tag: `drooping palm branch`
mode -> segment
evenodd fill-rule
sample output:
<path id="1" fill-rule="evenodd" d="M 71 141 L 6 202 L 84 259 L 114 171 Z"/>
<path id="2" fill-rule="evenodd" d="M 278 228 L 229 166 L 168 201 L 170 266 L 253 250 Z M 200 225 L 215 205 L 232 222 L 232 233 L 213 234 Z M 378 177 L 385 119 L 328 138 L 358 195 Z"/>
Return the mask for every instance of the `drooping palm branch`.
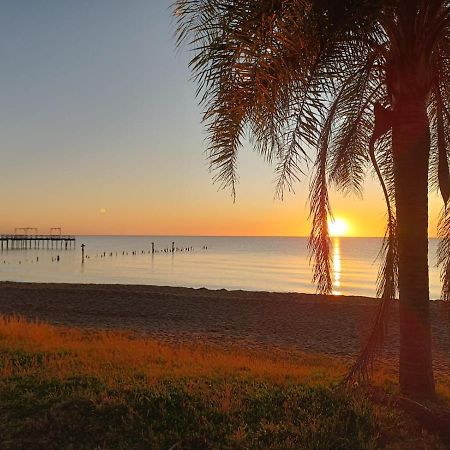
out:
<path id="1" fill-rule="evenodd" d="M 198 86 L 197 93 L 205 112 L 203 118 L 209 134 L 209 158 L 215 179 L 224 187 L 230 187 L 234 198 L 237 180 L 237 153 L 244 139 L 250 137 L 255 149 L 275 167 L 277 196 L 282 197 L 285 190 L 291 190 L 306 171 L 311 160 L 315 160 L 309 198 L 312 227 L 309 246 L 314 264 L 313 277 L 320 293 L 331 293 L 331 252 L 327 221 L 331 215 L 328 192 L 330 184 L 342 191 L 361 194 L 366 175 L 373 170 L 383 190 L 387 208 L 387 230 L 381 253 L 382 261 L 378 279 L 377 295 L 382 299 L 374 327 L 359 359 L 350 373 L 350 378 L 365 378 L 383 341 L 391 303 L 397 293 L 398 281 L 394 170 L 390 130 L 391 112 L 393 105 L 392 88 L 398 89 L 397 73 L 400 55 L 409 54 L 418 61 L 417 70 L 427 69 L 420 73 L 430 90 L 428 105 L 432 137 L 430 165 L 430 185 L 440 189 L 445 206 L 450 194 L 448 160 L 450 146 L 450 3 L 443 0 L 344 0 L 340 2 L 318 0 L 178 0 L 174 5 L 177 22 L 178 45 L 187 45 L 193 53 L 190 65 Z M 443 298 L 450 299 L 450 211 L 446 206 L 438 229 L 442 237 L 438 258 L 442 268 Z"/>

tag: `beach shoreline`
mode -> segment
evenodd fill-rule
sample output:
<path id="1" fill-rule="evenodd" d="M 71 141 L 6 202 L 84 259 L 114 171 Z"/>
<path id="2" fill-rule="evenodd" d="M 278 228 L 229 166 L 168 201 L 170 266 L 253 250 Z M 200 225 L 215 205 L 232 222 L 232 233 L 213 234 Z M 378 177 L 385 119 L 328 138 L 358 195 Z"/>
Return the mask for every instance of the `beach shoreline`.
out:
<path id="1" fill-rule="evenodd" d="M 0 282 L 0 315 L 18 315 L 55 324 L 92 329 L 115 329 L 131 331 L 172 342 L 205 342 L 222 345 L 237 345 L 260 350 L 276 349 L 312 352 L 354 358 L 361 349 L 376 313 L 379 300 L 367 297 L 327 296 L 312 294 L 216 290 L 161 286 L 129 285 L 34 283 Z M 435 366 L 438 371 L 450 375 L 450 325 L 446 316 L 444 302 L 432 301 L 431 312 L 434 341 Z M 395 301 L 383 358 L 395 360 L 398 354 L 398 305 Z"/>

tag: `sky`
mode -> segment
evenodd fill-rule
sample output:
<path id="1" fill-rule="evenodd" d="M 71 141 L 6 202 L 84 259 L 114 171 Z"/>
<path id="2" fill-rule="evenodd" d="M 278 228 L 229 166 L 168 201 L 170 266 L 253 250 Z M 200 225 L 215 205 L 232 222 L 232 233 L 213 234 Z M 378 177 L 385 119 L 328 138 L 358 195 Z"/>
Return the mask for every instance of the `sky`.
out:
<path id="1" fill-rule="evenodd" d="M 309 232 L 307 197 L 309 181 L 306 177 L 296 186 L 294 194 L 288 193 L 283 201 L 274 199 L 274 171 L 246 143 L 238 158 L 239 185 L 235 204 L 230 195 L 213 184 L 205 156 L 205 133 L 187 65 L 189 55 L 175 50 L 174 29 L 169 0 L 1 0 L 0 5 L 0 158 L 0 232 L 9 233 L 16 227 L 38 227 L 40 233 L 46 233 L 50 227 L 62 227 L 64 233 L 126 235 L 249 235 L 306 236 Z M 380 190 L 370 175 L 363 198 L 331 193 L 334 215 L 348 221 L 350 236 L 378 236 L 384 234 L 385 212 Z M 439 199 L 433 193 L 430 200 L 430 234 L 435 236 L 437 216 L 440 208 Z"/>

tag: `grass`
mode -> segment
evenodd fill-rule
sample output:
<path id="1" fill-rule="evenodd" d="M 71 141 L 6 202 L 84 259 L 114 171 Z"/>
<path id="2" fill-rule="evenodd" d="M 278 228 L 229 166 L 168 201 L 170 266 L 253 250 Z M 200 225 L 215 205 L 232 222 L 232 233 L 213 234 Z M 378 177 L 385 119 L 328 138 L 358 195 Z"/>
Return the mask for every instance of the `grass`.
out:
<path id="1" fill-rule="evenodd" d="M 27 321 L 17 317 L 10 318 L 0 317 L 0 449 L 193 449 L 343 449 L 444 449 L 438 439 L 421 431 L 416 424 L 396 410 L 373 405 L 361 394 L 349 394 L 336 389 L 337 382 L 346 368 L 345 360 L 319 355 L 297 353 L 293 355 L 277 354 L 272 356 L 237 348 L 222 348 L 203 346 L 171 345 L 154 340 L 118 332 L 90 332 Z"/>

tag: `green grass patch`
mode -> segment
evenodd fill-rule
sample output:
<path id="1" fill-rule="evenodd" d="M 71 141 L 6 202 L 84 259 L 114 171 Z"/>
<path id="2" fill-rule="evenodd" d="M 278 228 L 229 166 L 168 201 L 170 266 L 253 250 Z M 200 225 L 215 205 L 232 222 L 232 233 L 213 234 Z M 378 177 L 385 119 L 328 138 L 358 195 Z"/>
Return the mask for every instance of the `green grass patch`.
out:
<path id="1" fill-rule="evenodd" d="M 437 439 L 417 431 L 411 423 L 394 411 L 374 409 L 367 400 L 346 395 L 329 386 L 315 387 L 299 384 L 284 384 L 236 379 L 182 379 L 161 381 L 151 386 L 121 389 L 110 389 L 98 379 L 76 377 L 63 380 L 44 380 L 30 376 L 5 378 L 0 383 L 0 449 L 29 449 L 190 449 L 194 450 L 209 449 L 324 449 L 349 450 L 386 448 L 391 449 L 444 449 Z"/>

